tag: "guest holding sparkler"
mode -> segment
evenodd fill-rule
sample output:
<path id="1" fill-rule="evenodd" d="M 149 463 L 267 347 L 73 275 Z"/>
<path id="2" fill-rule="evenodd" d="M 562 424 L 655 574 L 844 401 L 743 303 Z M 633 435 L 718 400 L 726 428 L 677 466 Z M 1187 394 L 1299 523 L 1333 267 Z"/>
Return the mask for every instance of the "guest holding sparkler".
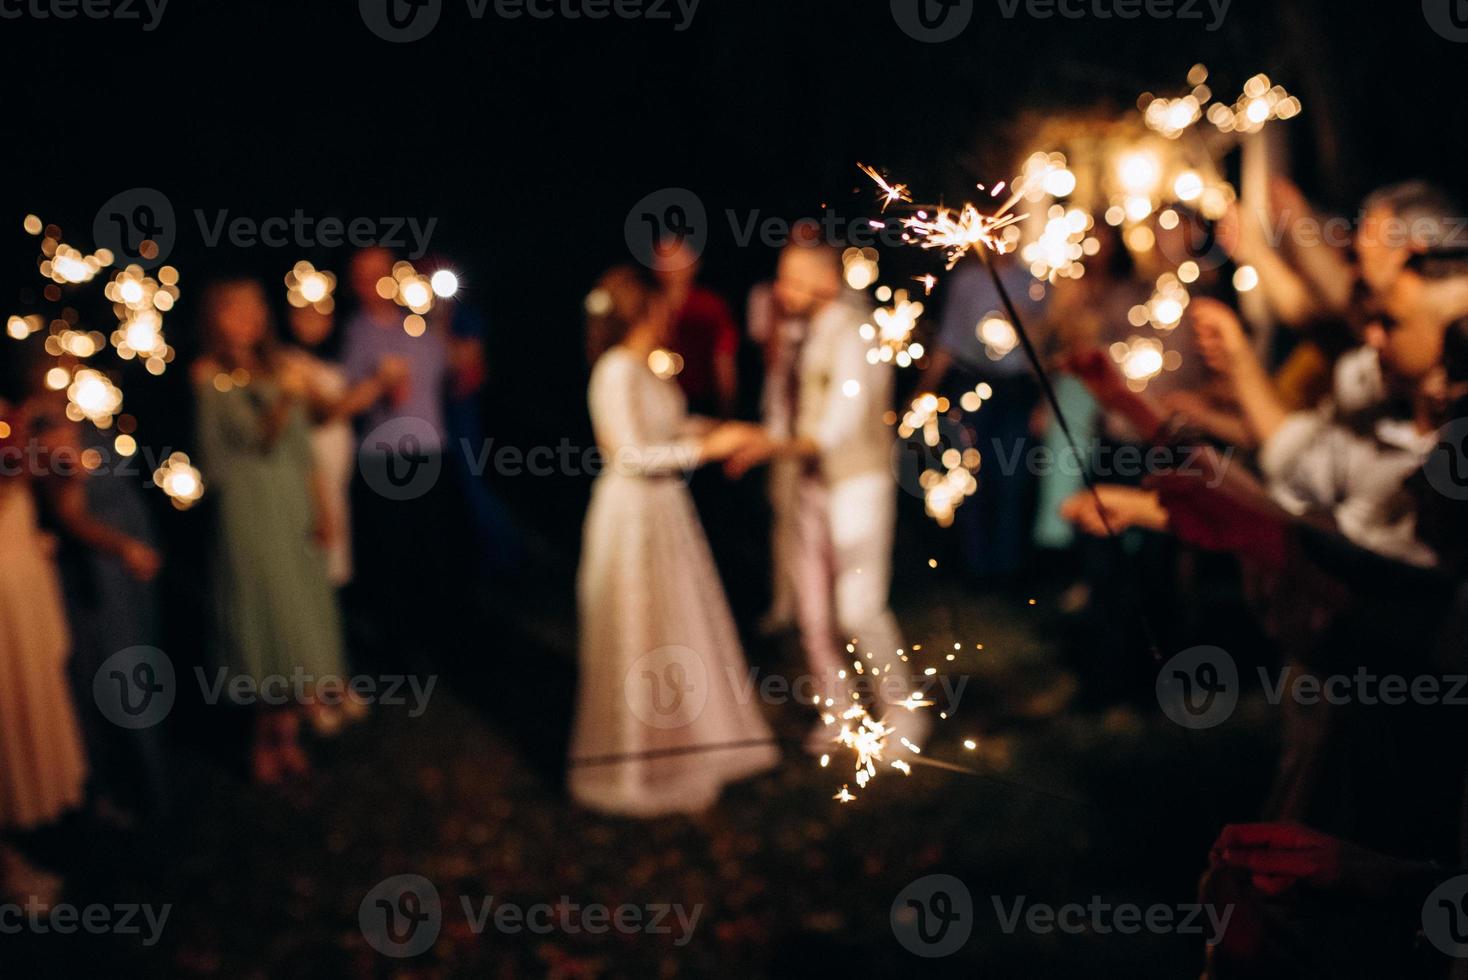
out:
<path id="1" fill-rule="evenodd" d="M 486 443 L 482 403 L 489 374 L 487 359 L 488 324 L 482 312 L 463 298 L 458 277 L 442 259 L 430 259 L 426 266 L 437 289 L 435 302 L 428 316 L 430 327 L 448 335 L 449 351 L 445 414 L 448 463 L 475 531 L 480 570 L 486 577 L 503 576 L 521 567 L 526 547 L 504 500 L 490 488 L 480 467 L 474 465 Z"/>
<path id="2" fill-rule="evenodd" d="M 291 306 L 287 316 L 295 346 L 283 348 L 282 357 L 306 383 L 305 403 L 312 425 L 310 439 L 314 464 L 322 490 L 321 499 L 329 538 L 325 543 L 329 581 L 341 591 L 354 577 L 350 491 L 355 470 L 355 440 L 350 421 L 372 407 L 403 381 L 407 368 L 400 357 L 385 356 L 372 376 L 350 385 L 341 364 L 322 355 L 333 339 L 334 317 L 313 305 Z M 354 694 L 348 693 L 340 706 L 321 705 L 307 715 L 315 731 L 326 738 L 336 735 L 344 723 L 365 717 L 366 707 Z"/>
<path id="3" fill-rule="evenodd" d="M 50 458 L 70 460 L 70 465 L 54 465 L 39 485 L 48 522 L 60 535 L 59 563 L 73 641 L 70 678 L 82 725 L 92 776 L 92 805 L 103 819 L 127 825 L 136 813 L 155 813 L 165 807 L 167 794 L 165 752 L 158 726 L 131 730 L 119 728 L 99 711 L 92 690 L 105 660 L 125 647 L 159 645 L 157 578 L 163 563 L 142 485 L 115 448 L 113 441 L 91 425 L 68 420 L 65 395 L 44 386 L 44 362 L 38 359 L 32 373 L 33 432 L 39 446 Z"/>
<path id="4" fill-rule="evenodd" d="M 358 593 L 363 621 L 373 622 L 380 660 L 418 665 L 436 657 L 452 643 L 453 609 L 462 609 L 469 600 L 463 593 L 471 547 L 460 530 L 468 521 L 462 495 L 454 481 L 443 477 L 445 454 L 455 450 L 449 443 L 445 404 L 450 374 L 450 333 L 441 319 L 415 317 L 410 334 L 404 309 L 394 301 L 394 257 L 387 249 L 377 247 L 360 250 L 352 257 L 348 278 L 358 309 L 345 326 L 342 355 L 349 382 L 356 383 L 375 375 L 386 357 L 400 359 L 407 369 L 362 418 L 363 433 L 358 446 L 359 479 L 354 488 L 353 502 L 358 521 L 355 542 L 361 572 Z M 426 543 L 438 550 L 431 562 L 422 560 Z"/>
<path id="5" fill-rule="evenodd" d="M 197 403 L 198 437 L 217 515 L 212 581 L 216 653 L 232 673 L 250 677 L 266 691 L 299 674 L 309 679 L 346 676 L 340 620 L 328 573 L 325 546 L 333 537 L 323 484 L 313 462 L 308 413 L 310 382 L 296 363 L 280 353 L 271 335 L 269 307 L 260 284 L 250 280 L 229 280 L 212 285 L 204 297 L 205 348 L 192 373 Z M 326 707 L 317 692 L 308 690 L 305 706 L 258 707 L 250 767 L 257 782 L 270 785 L 289 775 L 303 775 L 310 768 L 299 742 L 300 708 L 319 712 Z"/>
<path id="6" fill-rule="evenodd" d="M 87 773 L 84 751 L 66 676 L 70 640 L 51 542 L 40 533 L 29 477 L 19 463 L 30 435 L 28 413 L 17 407 L 20 391 L 17 385 L 10 401 L 0 398 L 0 521 L 0 900 L 24 902 L 32 896 L 46 906 L 57 900 L 63 882 L 33 866 L 15 845 L 14 836 L 52 823 L 82 803 Z"/>
<path id="7" fill-rule="evenodd" d="M 354 385 L 349 383 L 341 364 L 326 354 L 334 339 L 334 316 L 309 306 L 291 308 L 287 316 L 294 345 L 283 349 L 282 354 L 307 381 L 313 457 L 327 488 L 326 499 L 333 536 L 327 548 L 329 576 L 334 587 L 343 588 L 354 576 L 351 534 L 350 486 L 355 467 L 355 441 L 350 422 L 384 398 L 404 381 L 407 367 L 400 357 L 382 357 L 375 373 Z"/>
<path id="8" fill-rule="evenodd" d="M 772 767 L 779 758 L 757 702 L 739 699 L 734 680 L 747 671 L 732 615 L 684 479 L 688 470 L 727 458 L 760 437 L 755 426 L 689 417 L 678 386 L 655 373 L 649 363 L 666 361 L 671 322 L 667 301 L 647 273 L 626 265 L 608 271 L 588 297 L 588 357 L 594 364 L 589 392 L 592 421 L 606 465 L 596 481 L 585 524 L 583 555 L 578 575 L 581 675 L 571 751 L 570 794 L 581 805 L 611 813 L 645 818 L 673 812 L 698 813 L 713 805 L 724 785 Z"/>

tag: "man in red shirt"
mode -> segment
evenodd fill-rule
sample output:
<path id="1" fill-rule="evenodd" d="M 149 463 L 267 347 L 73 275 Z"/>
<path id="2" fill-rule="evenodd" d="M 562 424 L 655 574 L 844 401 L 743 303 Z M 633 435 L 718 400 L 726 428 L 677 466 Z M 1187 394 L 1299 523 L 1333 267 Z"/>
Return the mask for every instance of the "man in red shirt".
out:
<path id="1" fill-rule="evenodd" d="M 672 350 L 683 358 L 683 365 L 677 379 L 688 400 L 690 412 L 725 418 L 733 417 L 737 406 L 737 372 L 736 361 L 739 333 L 727 304 L 719 295 L 695 283 L 700 264 L 697 258 L 680 243 L 671 254 L 661 257 L 656 271 L 674 315 Z"/>

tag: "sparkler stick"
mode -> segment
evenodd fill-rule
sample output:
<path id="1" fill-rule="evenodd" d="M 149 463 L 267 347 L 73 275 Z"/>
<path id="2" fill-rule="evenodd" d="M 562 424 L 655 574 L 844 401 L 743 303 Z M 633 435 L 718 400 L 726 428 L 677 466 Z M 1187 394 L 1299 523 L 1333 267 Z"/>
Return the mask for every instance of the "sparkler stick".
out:
<path id="1" fill-rule="evenodd" d="M 947 208 L 939 208 L 935 220 L 929 220 L 924 212 L 904 221 L 904 226 L 915 232 L 924 248 L 943 248 L 949 257 L 948 267 L 952 268 L 966 251 L 976 252 L 986 268 L 1038 382 L 1071 451 L 1077 460 L 1081 459 L 1080 449 L 1060 402 L 1048 370 L 1043 363 L 1021 316 L 1001 278 L 989 252 L 1001 254 L 1006 251 L 1003 240 L 997 233 L 1025 216 L 1010 212 L 1036 183 L 1043 180 L 1043 171 L 1010 188 L 1011 193 L 993 214 L 982 214 L 971 204 L 965 204 L 955 222 Z M 1080 467 L 1083 482 L 1097 506 L 1098 516 L 1109 539 L 1118 540 L 1120 536 L 1109 520 L 1104 503 L 1092 475 L 1085 467 Z M 1160 664 L 1162 658 L 1153 628 L 1144 611 L 1139 609 L 1139 616 L 1152 658 Z M 862 164 L 860 168 L 884 190 L 890 185 L 870 168 Z M 1003 187 L 1002 182 L 993 188 L 991 196 L 997 197 Z"/>
<path id="2" fill-rule="evenodd" d="M 1023 349 L 1070 450 L 1078 461 L 1082 459 L 1078 444 L 1062 408 L 1048 370 L 1041 360 L 1021 317 L 992 260 L 988 255 L 980 250 L 980 258 L 985 266 L 1015 329 Z M 1079 466 L 1083 482 L 1096 504 L 1099 519 L 1110 540 L 1119 540 L 1120 536 L 1107 517 L 1106 508 L 1092 474 L 1086 466 Z M 1138 616 L 1152 659 L 1160 664 L 1163 659 L 1154 628 L 1145 610 L 1138 606 Z"/>
<path id="3" fill-rule="evenodd" d="M 986 268 L 1019 339 L 1021 345 L 1066 441 L 1076 460 L 1081 460 L 1079 447 L 1062 407 L 1048 371 L 1043 364 L 1026 326 L 993 262 L 985 252 L 980 251 L 979 256 Z M 1105 507 L 1093 478 L 1088 469 L 1082 465 L 1080 469 L 1083 481 L 1097 504 L 1099 517 L 1110 539 L 1117 539 L 1118 535 L 1107 517 Z"/>

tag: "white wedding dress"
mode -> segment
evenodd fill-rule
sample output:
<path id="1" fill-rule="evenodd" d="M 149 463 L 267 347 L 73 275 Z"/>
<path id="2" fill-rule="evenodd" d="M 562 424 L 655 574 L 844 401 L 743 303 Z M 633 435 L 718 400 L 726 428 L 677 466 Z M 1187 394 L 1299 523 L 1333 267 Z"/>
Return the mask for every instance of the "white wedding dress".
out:
<path id="1" fill-rule="evenodd" d="M 639 355 L 618 346 L 601 357 L 593 369 L 589 392 L 590 412 L 603 459 L 586 518 L 578 583 L 580 633 L 578 705 L 571 743 L 570 793 L 578 803 L 600 811 L 638 817 L 703 810 L 715 802 L 724 784 L 771 768 L 779 761 L 707 543 L 684 478 L 698 463 L 698 438 L 677 384 L 658 378 Z"/>

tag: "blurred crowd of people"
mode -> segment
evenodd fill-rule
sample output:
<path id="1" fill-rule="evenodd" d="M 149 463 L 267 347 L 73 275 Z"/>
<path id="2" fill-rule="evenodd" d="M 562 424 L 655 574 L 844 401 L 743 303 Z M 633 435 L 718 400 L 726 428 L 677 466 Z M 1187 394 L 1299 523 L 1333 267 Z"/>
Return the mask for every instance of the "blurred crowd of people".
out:
<path id="1" fill-rule="evenodd" d="M 1281 679 L 1281 755 L 1263 823 L 1224 829 L 1203 888 L 1208 900 L 1240 909 L 1209 965 L 1217 976 L 1443 975 L 1445 961 L 1421 939 L 1424 904 L 1435 887 L 1463 872 L 1465 760 L 1462 748 L 1463 699 L 1420 694 L 1448 690 L 1465 674 L 1468 549 L 1468 428 L 1468 243 L 1461 239 L 1464 207 L 1443 190 L 1418 181 L 1385 187 L 1366 198 L 1351 250 L 1287 233 L 1271 241 L 1266 228 L 1291 229 L 1316 219 L 1301 192 L 1281 177 L 1262 213 L 1236 209 L 1218 227 L 1218 241 L 1230 260 L 1257 269 L 1268 323 L 1284 328 L 1271 339 L 1252 328 L 1221 289 L 1195 288 L 1183 322 L 1202 376 L 1143 391 L 1126 382 L 1104 350 L 1082 343 L 1057 355 L 1099 405 L 1100 430 L 1162 460 L 1118 480 L 1097 476 L 1095 492 L 1079 488 L 1059 506 L 1062 515 L 1112 548 L 1165 549 L 1165 558 L 1137 570 L 1146 587 L 1094 622 L 1120 623 L 1140 610 L 1161 625 L 1169 654 L 1190 643 L 1224 646 L 1244 669 L 1261 665 Z M 1254 639 L 1198 600 L 1207 583 L 1197 559 L 1211 553 L 1236 558 Z M 1382 699 L 1355 682 L 1385 676 L 1412 687 L 1412 696 Z M 1339 697 L 1307 697 L 1320 689 L 1351 692 Z"/>
<path id="2" fill-rule="evenodd" d="M 957 509 L 955 535 L 967 581 L 986 590 L 1052 581 L 1082 641 L 1071 650 L 1083 705 L 1150 699 L 1157 668 L 1148 647 L 1226 646 L 1242 664 L 1278 664 L 1291 683 L 1371 672 L 1441 680 L 1463 673 L 1468 561 L 1468 245 L 1458 239 L 1464 207 L 1441 189 L 1417 181 L 1384 188 L 1365 199 L 1353 249 L 1265 231 L 1313 219 L 1306 197 L 1278 178 L 1264 213 L 1237 208 L 1217 224 L 1218 261 L 1198 261 L 1184 323 L 1170 336 L 1180 361 L 1142 386 L 1123 376 L 1109 350 L 1126 336 L 1128 315 L 1204 228 L 1196 218 L 1157 231 L 1157 249 L 1133 256 L 1103 222 L 1085 276 L 1042 285 L 1016 262 L 997 272 L 1026 325 L 1013 324 L 988 269 L 969 260 L 942 281 L 937 334 L 905 390 L 890 363 L 870 359 L 859 329 L 871 306 L 843 283 L 839 248 L 803 239 L 783 248 L 774 278 L 749 293 L 743 335 L 728 302 L 697 282 L 698 259 L 676 242 L 604 274 L 586 300 L 591 419 L 604 460 L 586 519 L 579 580 L 580 677 L 568 789 L 582 805 L 636 817 L 707 809 L 727 782 L 768 769 L 779 758 L 765 718 L 732 688 L 744 655 L 714 559 L 731 483 L 766 467 L 772 561 L 766 631 L 795 627 L 814 683 L 812 752 L 828 747 L 836 727 L 871 710 L 889 733 L 893 756 L 919 751 L 929 731 L 904 682 L 863 697 L 846 669 L 854 656 L 899 683 L 907 678 L 901 629 L 887 604 L 898 506 L 891 415 L 914 394 L 985 393 L 981 410 L 952 415 L 982 457 L 978 492 Z M 200 463 L 210 490 L 209 651 L 233 676 L 342 678 L 352 658 L 418 670 L 453 642 L 451 607 L 474 580 L 522 567 L 522 536 L 461 447 L 483 443 L 478 397 L 485 380 L 484 319 L 462 301 L 438 302 L 415 334 L 382 282 L 393 278 L 393 255 L 370 248 L 353 256 L 347 278 L 356 312 L 342 324 L 311 306 L 289 308 L 281 337 L 267 290 L 252 279 L 219 280 L 203 294 L 199 354 L 191 366 Z M 1216 976 L 1303 976 L 1370 966 L 1397 975 L 1420 961 L 1419 909 L 1431 888 L 1463 871 L 1465 761 L 1454 704 L 1317 703 L 1284 699 L 1276 783 L 1261 823 L 1224 829 L 1204 891 L 1244 909 L 1209 962 Z M 157 728 L 118 726 L 97 709 L 109 656 L 159 644 L 155 582 L 164 562 L 135 473 L 49 464 L 0 477 L 0 888 L 17 894 L 54 895 L 60 883 L 24 858 L 18 837 L 87 802 L 103 818 L 124 821 L 168 805 L 170 786 Z M 275 785 L 310 772 L 302 726 L 329 738 L 368 710 L 351 692 L 310 690 L 295 704 L 254 708 L 247 767 L 257 783 Z M 44 382 L 44 359 L 22 356 L 0 397 L 0 445 L 39 446 L 42 461 L 112 451 Z M 741 346 L 763 351 L 760 420 L 738 421 Z M 1252 267 L 1264 307 L 1241 316 L 1226 269 Z M 1089 472 L 1027 465 L 1036 446 L 1062 453 L 1075 440 Z M 1051 403 L 1017 339 L 1022 325 L 1040 339 Z M 339 592 L 358 579 L 349 599 L 365 628 L 348 639 Z M 1235 582 L 1238 604 L 1215 601 L 1218 582 Z M 446 475 L 400 494 L 421 471 Z"/>
<path id="3" fill-rule="evenodd" d="M 470 305 L 450 298 L 437 302 L 414 337 L 382 284 L 393 282 L 394 255 L 371 247 L 352 256 L 349 279 L 355 313 L 339 326 L 334 309 L 284 304 L 285 332 L 276 330 L 277 306 L 259 280 L 237 278 L 214 281 L 201 297 L 199 351 L 190 368 L 196 445 L 209 496 L 204 664 L 224 672 L 218 689 L 252 716 L 245 764 L 254 782 L 270 786 L 310 774 L 302 727 L 328 739 L 368 712 L 349 660 L 395 670 L 425 668 L 448 642 L 455 609 L 472 600 L 468 584 L 516 565 L 521 543 L 504 507 L 466 453 L 446 452 L 449 445 L 482 443 L 479 394 L 485 379 L 485 321 Z M 161 648 L 158 578 L 166 562 L 143 488 L 149 474 L 119 451 L 111 435 L 68 414 L 66 392 L 46 383 L 50 358 L 28 340 L 7 347 L 5 388 L 0 393 L 0 442 L 6 454 L 0 485 L 0 576 L 0 892 L 53 901 L 63 882 L 25 857 L 18 840 L 85 805 L 91 817 L 124 829 L 167 811 L 173 796 L 161 726 L 140 708 L 168 682 L 188 681 Z M 440 476 L 389 500 L 362 476 L 404 466 Z M 348 642 L 344 604 L 356 629 Z"/>

